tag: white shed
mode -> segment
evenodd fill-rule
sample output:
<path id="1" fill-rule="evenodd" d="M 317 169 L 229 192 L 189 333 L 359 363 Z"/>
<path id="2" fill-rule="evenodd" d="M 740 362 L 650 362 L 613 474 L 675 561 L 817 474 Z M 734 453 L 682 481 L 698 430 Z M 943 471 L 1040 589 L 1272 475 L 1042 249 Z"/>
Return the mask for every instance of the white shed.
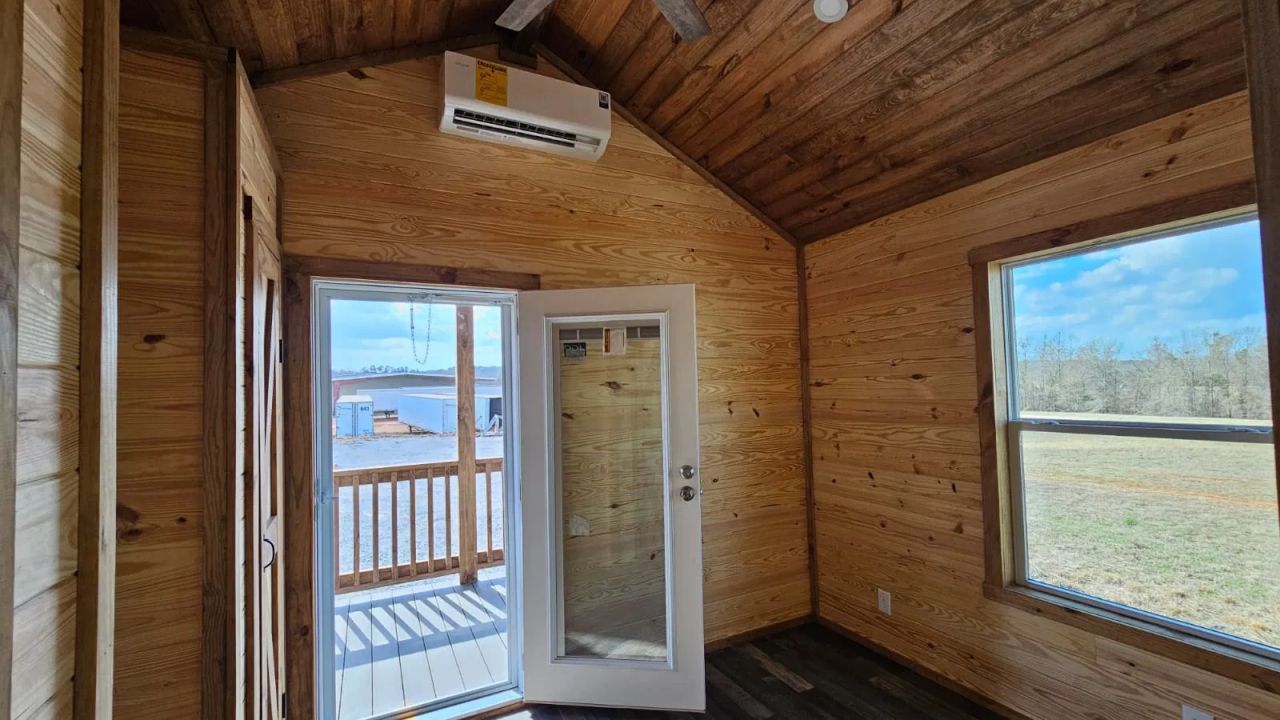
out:
<path id="1" fill-rule="evenodd" d="M 344 395 L 339 398 L 336 404 L 336 429 L 335 433 L 337 437 L 349 437 L 370 436 L 374 435 L 373 407 L 373 399 L 367 395 Z"/>
<path id="2" fill-rule="evenodd" d="M 454 395 L 441 393 L 412 393 L 399 396 L 398 417 L 399 421 L 418 431 L 438 433 L 448 433 L 455 432 L 457 427 L 457 403 Z"/>

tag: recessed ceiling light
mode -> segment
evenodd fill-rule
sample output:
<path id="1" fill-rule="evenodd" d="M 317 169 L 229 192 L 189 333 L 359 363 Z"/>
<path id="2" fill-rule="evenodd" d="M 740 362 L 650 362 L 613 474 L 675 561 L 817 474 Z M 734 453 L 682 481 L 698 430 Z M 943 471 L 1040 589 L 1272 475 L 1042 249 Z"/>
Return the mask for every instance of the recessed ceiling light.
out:
<path id="1" fill-rule="evenodd" d="M 846 14 L 849 8 L 849 2 L 846 0 L 814 0 L 813 9 L 816 16 L 819 20 L 825 23 L 833 23 L 843 18 Z"/>

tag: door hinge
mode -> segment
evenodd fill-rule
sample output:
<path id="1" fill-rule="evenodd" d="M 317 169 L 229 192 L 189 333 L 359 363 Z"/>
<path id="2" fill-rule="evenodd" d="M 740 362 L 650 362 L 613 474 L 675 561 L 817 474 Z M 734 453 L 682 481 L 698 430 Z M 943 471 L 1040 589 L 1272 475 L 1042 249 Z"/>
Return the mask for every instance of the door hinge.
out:
<path id="1" fill-rule="evenodd" d="M 282 694 L 281 699 L 281 720 L 287 720 L 288 716 L 288 697 L 287 692 Z"/>
<path id="2" fill-rule="evenodd" d="M 282 364 L 284 363 L 285 351 L 285 344 L 283 338 L 278 338 L 278 353 L 279 363 Z"/>

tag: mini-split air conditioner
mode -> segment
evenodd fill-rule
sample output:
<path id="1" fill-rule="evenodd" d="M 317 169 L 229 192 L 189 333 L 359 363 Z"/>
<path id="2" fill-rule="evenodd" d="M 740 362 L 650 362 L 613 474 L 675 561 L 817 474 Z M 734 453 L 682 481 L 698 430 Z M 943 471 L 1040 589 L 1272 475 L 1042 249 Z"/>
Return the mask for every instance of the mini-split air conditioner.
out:
<path id="1" fill-rule="evenodd" d="M 597 160 L 605 151 L 611 132 L 611 100 L 608 93 L 452 52 L 445 52 L 443 60 L 441 85 L 444 93 L 441 126 L 442 132 L 528 148 L 588 160 Z"/>

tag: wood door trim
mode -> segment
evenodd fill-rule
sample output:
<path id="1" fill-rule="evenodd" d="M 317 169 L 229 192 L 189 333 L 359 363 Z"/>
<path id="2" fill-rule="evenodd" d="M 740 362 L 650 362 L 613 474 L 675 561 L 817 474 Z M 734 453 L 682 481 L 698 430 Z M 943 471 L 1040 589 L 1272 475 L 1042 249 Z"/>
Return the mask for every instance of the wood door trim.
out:
<path id="1" fill-rule="evenodd" d="M 242 228 L 239 236 L 244 244 L 243 251 L 244 282 L 243 286 L 245 319 L 241 329 L 242 355 L 246 370 L 243 393 L 244 420 L 240 440 L 244 447 L 242 500 L 244 521 L 242 526 L 244 563 L 242 574 L 244 593 L 244 695 L 242 700 L 245 720 L 259 720 L 255 708 L 261 707 L 259 682 L 261 665 L 256 654 L 259 650 L 260 612 L 260 549 L 253 541 L 260 531 L 257 500 L 251 491 L 256 488 L 259 454 L 256 399 L 257 395 L 257 372 L 254 342 L 257 330 L 256 286 L 257 276 L 257 241 L 253 218 L 253 199 L 239 187 L 236 199 L 240 208 Z"/>
<path id="2" fill-rule="evenodd" d="M 534 274 L 471 268 L 464 268 L 406 263 L 395 263 L 287 254 L 284 259 L 284 273 L 301 275 L 310 278 L 322 278 L 372 281 L 377 282 L 434 284 L 516 290 L 532 290 L 541 288 L 541 276 Z"/>
<path id="3" fill-rule="evenodd" d="M 0 644 L 0 714 L 7 715 L 11 704 L 14 598 L 17 453 L 17 340 L 19 293 L 18 260 L 21 205 L 21 132 L 24 2 L 0 2 L 0 638 L 11 639 Z"/>
<path id="4" fill-rule="evenodd" d="M 290 704 L 297 717 L 314 717 L 315 701 L 314 623 L 312 561 L 314 554 L 313 519 L 311 411 L 312 369 L 311 342 L 311 278 L 308 274 L 290 271 L 287 257 L 282 278 L 283 330 L 285 341 L 284 396 L 285 428 L 284 447 L 286 483 L 283 503 L 286 545 L 284 549 L 286 584 L 286 603 L 285 608 L 287 655 L 291 659 L 286 668 L 286 691 L 292 698 Z"/>
<path id="5" fill-rule="evenodd" d="M 238 441 L 237 394 L 237 346 L 239 335 L 239 251 L 237 233 L 239 179 L 233 169 L 239 166 L 238 133 L 237 55 L 232 50 L 220 60 L 205 61 L 205 143 L 204 316 L 203 459 L 203 527 L 201 717 L 207 720 L 222 720 L 235 705 L 237 689 L 236 666 L 230 654 L 235 645 L 235 613 L 234 522 L 233 513 Z"/>
<path id="6" fill-rule="evenodd" d="M 317 279 L 338 279 L 396 283 L 406 282 L 516 290 L 540 290 L 541 276 L 533 274 L 403 263 L 392 263 L 284 254 L 282 269 L 282 293 L 285 347 L 284 398 L 285 425 L 284 448 L 285 465 L 284 532 L 288 540 L 283 552 L 286 579 L 285 638 L 288 659 L 286 688 L 293 717 L 314 717 L 317 698 L 315 681 L 314 548 L 314 521 L 312 409 L 312 282 Z"/>
<path id="7" fill-rule="evenodd" d="M 118 297 L 118 210 L 119 0 L 86 4 L 84 16 L 80 298 L 79 490 L 78 495 L 76 625 L 74 703 L 76 717 L 112 718 L 115 598 Z"/>

